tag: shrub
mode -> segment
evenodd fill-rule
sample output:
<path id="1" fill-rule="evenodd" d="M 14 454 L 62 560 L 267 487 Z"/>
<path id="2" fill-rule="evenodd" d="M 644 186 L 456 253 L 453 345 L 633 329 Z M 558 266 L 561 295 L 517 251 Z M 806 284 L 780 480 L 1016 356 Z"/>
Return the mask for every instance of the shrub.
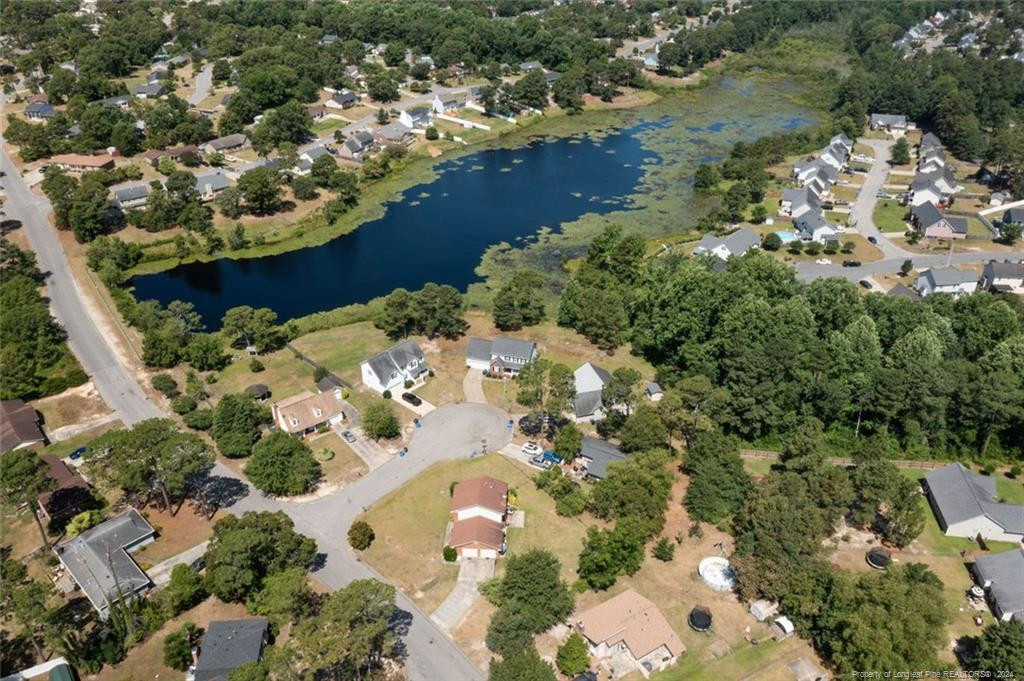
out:
<path id="1" fill-rule="evenodd" d="M 851 241 L 847 241 L 843 243 L 841 250 L 843 254 L 847 254 L 852 253 L 855 249 L 855 243 Z"/>
<path id="2" fill-rule="evenodd" d="M 694 537 L 699 539 L 703 538 L 704 534 L 703 530 L 699 522 L 692 522 L 689 528 L 688 533 L 688 537 Z"/>
<path id="3" fill-rule="evenodd" d="M 195 410 L 197 405 L 195 400 L 193 398 L 186 395 L 182 395 L 172 399 L 171 406 L 174 412 L 180 415 L 186 414 Z"/>
<path id="4" fill-rule="evenodd" d="M 668 539 L 663 537 L 656 544 L 652 552 L 652 553 L 655 558 L 664 562 L 668 562 L 673 560 L 675 547 Z"/>
<path id="5" fill-rule="evenodd" d="M 369 524 L 364 521 L 360 520 L 353 523 L 348 530 L 348 542 L 355 550 L 365 550 L 371 545 L 375 537 L 374 531 Z"/>
<path id="6" fill-rule="evenodd" d="M 443 550 L 443 556 L 444 560 L 448 562 L 452 562 L 456 561 L 457 557 L 457 551 L 453 547 L 449 546 L 445 546 Z"/>
<path id="7" fill-rule="evenodd" d="M 398 421 L 389 402 L 379 401 L 369 405 L 363 412 L 363 429 L 366 435 L 374 439 L 390 439 L 398 436 L 401 431 Z"/>
<path id="8" fill-rule="evenodd" d="M 391 400 L 392 394 L 390 390 L 384 390 L 382 394 L 383 399 L 387 400 Z"/>
<path id="9" fill-rule="evenodd" d="M 590 662 L 587 645 L 579 633 L 573 632 L 564 643 L 558 649 L 556 657 L 556 665 L 561 672 L 567 676 L 574 677 L 581 674 L 589 668 Z"/>
<path id="10" fill-rule="evenodd" d="M 996 470 L 996 465 L 992 462 L 987 462 L 983 465 L 982 470 L 985 475 L 991 476 Z"/>
<path id="11" fill-rule="evenodd" d="M 76 536 L 102 522 L 102 514 L 97 510 L 87 510 L 74 516 L 68 523 L 65 529 L 67 537 L 71 538 Z"/>
<path id="12" fill-rule="evenodd" d="M 307 493 L 321 476 L 323 470 L 305 443 L 280 430 L 272 433 L 257 442 L 252 451 L 252 455 L 243 470 L 256 488 L 270 495 L 295 495 Z"/>
<path id="13" fill-rule="evenodd" d="M 193 430 L 202 431 L 206 431 L 212 426 L 213 420 L 213 411 L 210 409 L 193 410 L 183 415 L 183 419 L 186 425 Z"/>
<path id="14" fill-rule="evenodd" d="M 1009 470 L 1009 476 L 1013 478 L 1017 478 L 1021 476 L 1022 469 L 1020 465 L 1014 464 Z"/>
<path id="15" fill-rule="evenodd" d="M 261 372 L 265 370 L 265 366 L 257 359 L 252 359 L 249 363 L 249 370 L 253 373 L 257 373 Z"/>
<path id="16" fill-rule="evenodd" d="M 318 365 L 314 371 L 314 382 L 319 382 L 328 376 L 328 372 L 325 367 Z"/>
<path id="17" fill-rule="evenodd" d="M 168 398 L 173 398 L 180 392 L 177 384 L 173 377 L 166 373 L 159 373 L 152 377 L 151 382 L 152 387 Z"/>
<path id="18" fill-rule="evenodd" d="M 191 622 L 186 622 L 180 629 L 168 635 L 164 642 L 163 659 L 165 665 L 179 671 L 186 671 L 192 663 L 192 657 L 191 650 L 194 644 L 199 641 L 202 631 Z"/>
<path id="19" fill-rule="evenodd" d="M 803 244 L 799 240 L 795 240 L 790 242 L 787 248 L 787 251 L 792 254 L 796 255 L 801 253 L 803 249 Z"/>
<path id="20" fill-rule="evenodd" d="M 780 249 L 782 245 L 782 241 L 778 234 L 772 232 L 765 236 L 762 242 L 762 246 L 765 250 L 772 251 L 776 251 Z"/>
<path id="21" fill-rule="evenodd" d="M 207 594 L 203 577 L 196 572 L 187 564 L 181 563 L 174 566 L 168 585 L 163 591 L 159 592 L 159 597 L 162 601 L 166 616 L 173 617 L 193 607 L 206 598 Z"/>
<path id="22" fill-rule="evenodd" d="M 435 127 L 431 126 L 426 129 L 425 134 L 425 138 L 428 140 L 436 140 L 440 137 L 438 131 Z"/>
<path id="23" fill-rule="evenodd" d="M 411 379 L 406 379 L 403 384 L 405 389 L 407 390 L 413 387 L 414 383 Z"/>

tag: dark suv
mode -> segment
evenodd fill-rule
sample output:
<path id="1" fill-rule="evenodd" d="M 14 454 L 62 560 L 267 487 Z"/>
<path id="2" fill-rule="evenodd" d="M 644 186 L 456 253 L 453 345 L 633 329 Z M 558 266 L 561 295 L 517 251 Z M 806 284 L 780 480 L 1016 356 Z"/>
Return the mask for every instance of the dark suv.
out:
<path id="1" fill-rule="evenodd" d="M 403 400 L 414 406 L 419 406 L 422 404 L 422 400 L 417 396 L 410 392 L 406 392 L 401 395 Z"/>

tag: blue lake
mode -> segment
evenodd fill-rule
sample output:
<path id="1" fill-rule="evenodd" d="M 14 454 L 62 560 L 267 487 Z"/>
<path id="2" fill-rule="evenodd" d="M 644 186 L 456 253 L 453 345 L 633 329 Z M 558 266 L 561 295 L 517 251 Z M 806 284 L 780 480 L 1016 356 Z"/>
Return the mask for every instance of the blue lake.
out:
<path id="1" fill-rule="evenodd" d="M 322 245 L 262 258 L 215 261 L 182 265 L 160 273 L 135 277 L 135 295 L 138 300 L 155 299 L 165 305 L 174 299 L 192 302 L 210 328 L 216 328 L 225 311 L 239 305 L 273 308 L 282 320 L 369 300 L 400 287 L 414 290 L 429 282 L 450 284 L 462 290 L 481 279 L 474 271 L 487 247 L 503 242 L 521 246 L 544 226 L 558 232 L 560 225 L 586 214 L 631 210 L 630 196 L 638 193 L 645 177 L 662 178 L 662 159 L 643 144 L 645 136 L 672 136 L 686 142 L 686 162 L 677 157 L 665 162 L 674 180 L 663 189 L 688 193 L 696 162 L 718 158 L 732 142 L 810 123 L 798 107 L 777 102 L 755 111 L 738 105 L 751 95 L 739 86 L 726 94 L 736 102 L 707 98 L 691 116 L 664 116 L 593 136 L 538 139 L 524 147 L 487 149 L 436 165 L 438 179 L 409 188 L 399 200 L 388 204 L 383 217 L 363 224 L 353 232 Z"/>

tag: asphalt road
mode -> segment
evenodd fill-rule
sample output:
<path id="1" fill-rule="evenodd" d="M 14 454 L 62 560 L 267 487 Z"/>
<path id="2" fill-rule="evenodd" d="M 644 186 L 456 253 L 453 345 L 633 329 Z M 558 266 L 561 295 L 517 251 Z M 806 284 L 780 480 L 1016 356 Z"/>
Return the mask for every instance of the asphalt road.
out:
<path id="1" fill-rule="evenodd" d="M 196 76 L 194 90 L 192 94 L 188 96 L 187 100 L 189 104 L 196 106 L 202 102 L 209 94 L 212 87 L 212 79 L 213 63 L 207 63 Z"/>
<path id="2" fill-rule="evenodd" d="M 876 246 L 882 251 L 884 259 L 913 257 L 914 254 L 894 244 L 883 235 L 873 221 L 873 213 L 878 201 L 877 194 L 882 188 L 888 176 L 890 150 L 895 142 L 891 140 L 880 140 L 862 139 L 859 141 L 872 148 L 875 161 L 864 178 L 861 189 L 850 213 L 850 225 L 856 227 L 857 231 L 866 238 L 874 236 L 877 241 Z"/>

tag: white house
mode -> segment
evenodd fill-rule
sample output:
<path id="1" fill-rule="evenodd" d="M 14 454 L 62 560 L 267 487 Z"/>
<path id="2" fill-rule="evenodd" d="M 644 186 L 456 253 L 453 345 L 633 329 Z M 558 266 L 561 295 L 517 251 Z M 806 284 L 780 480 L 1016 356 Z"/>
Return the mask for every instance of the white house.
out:
<path id="1" fill-rule="evenodd" d="M 611 382 L 611 375 L 608 371 L 587 361 L 574 371 L 575 394 L 574 401 L 574 417 L 576 421 L 596 420 L 604 417 L 602 398 L 603 388 Z"/>
<path id="2" fill-rule="evenodd" d="M 1008 621 L 1014 619 L 1024 622 L 1024 549 L 1018 548 L 1006 552 L 978 556 L 971 570 L 976 581 L 986 592 L 987 599 L 996 618 L 1001 621 Z"/>
<path id="3" fill-rule="evenodd" d="M 822 153 L 820 157 L 822 161 L 836 169 L 842 168 L 846 161 L 847 156 L 847 152 L 843 144 L 837 143 L 826 148 Z"/>
<path id="4" fill-rule="evenodd" d="M 364 361 L 360 365 L 362 380 L 365 385 L 381 393 L 404 387 L 406 381 L 418 382 L 429 369 L 425 361 L 422 351 L 414 341 L 407 340 L 388 349 Z"/>
<path id="5" fill-rule="evenodd" d="M 401 124 L 409 128 L 416 129 L 424 129 L 432 125 L 433 119 L 433 109 L 426 107 L 414 107 L 400 112 L 398 120 Z"/>
<path id="6" fill-rule="evenodd" d="M 496 558 L 506 550 L 505 527 L 508 515 L 508 485 L 504 482 L 485 475 L 458 483 L 453 487 L 450 508 L 451 528 L 447 544 L 455 549 L 459 558 Z"/>
<path id="7" fill-rule="evenodd" d="M 1024 262 L 1013 262 L 1007 261 L 1001 262 L 991 261 L 986 264 L 978 285 L 984 290 L 990 290 L 1000 292 L 1024 293 Z"/>
<path id="8" fill-rule="evenodd" d="M 760 239 L 756 232 L 747 226 L 723 238 L 709 234 L 704 236 L 693 251 L 694 255 L 707 254 L 712 254 L 724 261 L 733 256 L 741 256 L 752 249 L 759 248 L 760 244 Z"/>
<path id="9" fill-rule="evenodd" d="M 912 193 L 911 206 L 918 206 L 927 203 L 939 204 L 944 203 L 944 196 L 940 189 L 927 177 L 919 181 L 915 181 L 912 186 Z"/>
<path id="10" fill-rule="evenodd" d="M 936 293 L 947 293 L 957 297 L 963 294 L 973 293 L 977 288 L 978 282 L 977 277 L 973 272 L 958 270 L 952 267 L 939 267 L 926 270 L 920 274 L 915 285 L 916 290 L 922 297 Z"/>
<path id="11" fill-rule="evenodd" d="M 796 189 L 786 189 L 783 193 L 780 201 L 779 216 L 788 216 L 796 218 L 810 211 L 816 211 L 820 210 L 820 205 L 817 194 L 808 186 Z M 816 175 L 813 179 L 817 179 Z"/>
<path id="12" fill-rule="evenodd" d="M 981 537 L 986 540 L 1020 543 L 1024 538 L 1024 505 L 996 502 L 995 478 L 988 476 L 976 475 L 960 463 L 953 463 L 928 473 L 924 478 L 927 497 L 940 528 L 948 536 L 970 538 Z"/>
<path id="13" fill-rule="evenodd" d="M 537 359 L 539 352 L 535 343 L 531 341 L 501 337 L 491 340 L 476 338 L 470 338 L 466 349 L 466 363 L 467 367 L 502 376 L 512 376 L 518 373 L 524 365 Z"/>
<path id="14" fill-rule="evenodd" d="M 870 114 L 870 127 L 873 131 L 882 129 L 890 132 L 895 131 L 903 131 L 909 129 L 913 129 L 913 124 L 909 123 L 904 115 L 878 114 Z"/>
<path id="15" fill-rule="evenodd" d="M 792 220 L 794 227 L 801 240 L 805 242 L 815 242 L 824 244 L 828 241 L 837 239 L 837 231 L 825 218 L 820 211 L 809 211 Z"/>
<path id="16" fill-rule="evenodd" d="M 295 435 L 303 436 L 342 421 L 346 418 L 344 410 L 344 404 L 340 387 L 327 392 L 315 393 L 306 391 L 272 404 L 272 416 L 279 430 Z"/>

